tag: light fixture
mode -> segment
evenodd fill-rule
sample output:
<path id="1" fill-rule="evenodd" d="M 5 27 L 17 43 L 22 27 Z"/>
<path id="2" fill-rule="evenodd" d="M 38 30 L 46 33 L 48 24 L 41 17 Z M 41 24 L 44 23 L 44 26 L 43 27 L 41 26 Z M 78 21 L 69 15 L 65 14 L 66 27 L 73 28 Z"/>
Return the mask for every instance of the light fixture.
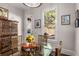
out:
<path id="1" fill-rule="evenodd" d="M 38 7 L 42 4 L 38 3 L 22 3 L 25 5 L 31 7 Z"/>

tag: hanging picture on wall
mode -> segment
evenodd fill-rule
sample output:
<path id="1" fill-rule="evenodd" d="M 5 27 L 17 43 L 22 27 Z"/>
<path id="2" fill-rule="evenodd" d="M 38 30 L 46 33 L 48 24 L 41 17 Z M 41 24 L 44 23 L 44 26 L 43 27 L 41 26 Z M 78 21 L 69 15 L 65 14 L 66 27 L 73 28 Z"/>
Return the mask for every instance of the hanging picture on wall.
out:
<path id="1" fill-rule="evenodd" d="M 35 28 L 41 28 L 41 20 L 39 19 L 37 20 L 35 20 Z"/>
<path id="2" fill-rule="evenodd" d="M 50 36 L 54 36 L 55 35 L 56 23 L 55 25 L 56 21 L 56 11 L 54 10 L 47 10 L 49 11 L 45 11 L 44 14 L 44 31 L 50 35 Z"/>
<path id="3" fill-rule="evenodd" d="M 2 7 L 0 7 L 0 16 L 3 17 L 8 18 L 8 9 L 6 9 Z"/>
<path id="4" fill-rule="evenodd" d="M 69 25 L 70 23 L 70 15 L 64 15 L 62 16 L 61 17 L 61 24 L 64 25 Z"/>

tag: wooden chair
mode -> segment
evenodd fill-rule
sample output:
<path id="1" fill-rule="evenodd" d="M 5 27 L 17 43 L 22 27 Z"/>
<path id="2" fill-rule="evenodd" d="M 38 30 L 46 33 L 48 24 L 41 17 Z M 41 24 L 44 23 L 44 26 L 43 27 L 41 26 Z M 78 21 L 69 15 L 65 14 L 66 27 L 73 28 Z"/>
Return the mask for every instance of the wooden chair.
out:
<path id="1" fill-rule="evenodd" d="M 40 50 L 39 48 L 39 53 L 42 55 L 44 55 L 44 48 L 46 44 L 47 46 L 47 42 L 48 36 L 46 35 L 38 35 L 38 42 L 39 46 Z"/>
<path id="2" fill-rule="evenodd" d="M 47 44 L 47 39 L 49 38 L 43 35 L 38 35 L 38 43 L 40 47 L 39 52 L 41 55 L 45 55 L 44 54 L 40 52 L 42 52 L 44 47 L 42 46 Z M 54 51 L 52 50 L 55 56 L 60 56 L 61 55 L 62 45 L 62 41 L 56 41 L 58 42 L 57 45 L 59 46 L 55 47 L 55 50 Z"/>
<path id="3" fill-rule="evenodd" d="M 62 45 L 62 41 L 59 41 L 59 45 L 56 49 L 55 47 L 55 56 L 61 56 Z"/>
<path id="4" fill-rule="evenodd" d="M 62 41 L 53 41 L 51 45 L 52 45 L 52 49 L 53 47 L 51 54 L 50 52 L 50 56 L 61 56 L 62 46 Z"/>
<path id="5" fill-rule="evenodd" d="M 44 44 L 46 44 L 46 40 L 44 39 L 44 35 L 38 35 L 38 39 L 39 51 L 38 53 L 41 55 L 43 55 L 43 52 L 42 51 L 44 50 L 42 49 Z"/>

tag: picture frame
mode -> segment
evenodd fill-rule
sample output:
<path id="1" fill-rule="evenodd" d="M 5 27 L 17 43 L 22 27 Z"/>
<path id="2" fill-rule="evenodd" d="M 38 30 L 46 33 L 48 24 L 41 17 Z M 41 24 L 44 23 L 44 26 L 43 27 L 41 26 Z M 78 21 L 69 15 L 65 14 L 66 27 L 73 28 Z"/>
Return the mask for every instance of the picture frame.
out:
<path id="1" fill-rule="evenodd" d="M 41 19 L 35 20 L 35 21 L 34 25 L 35 23 L 35 28 L 41 28 Z"/>
<path id="2" fill-rule="evenodd" d="M 64 25 L 69 25 L 70 23 L 70 15 L 64 15 L 62 16 L 61 17 L 61 24 Z"/>
<path id="3" fill-rule="evenodd" d="M 8 20 L 8 12 L 9 14 L 8 9 L 1 7 L 0 8 L 0 16 L 3 17 L 7 18 Z"/>

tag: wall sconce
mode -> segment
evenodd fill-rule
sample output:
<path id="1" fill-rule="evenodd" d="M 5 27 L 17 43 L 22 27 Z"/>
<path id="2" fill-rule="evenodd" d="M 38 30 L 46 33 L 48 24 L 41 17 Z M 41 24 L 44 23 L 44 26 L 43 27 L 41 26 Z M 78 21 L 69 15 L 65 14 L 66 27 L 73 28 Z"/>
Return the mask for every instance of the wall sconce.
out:
<path id="1" fill-rule="evenodd" d="M 31 18 L 27 18 L 28 21 L 31 21 Z"/>

